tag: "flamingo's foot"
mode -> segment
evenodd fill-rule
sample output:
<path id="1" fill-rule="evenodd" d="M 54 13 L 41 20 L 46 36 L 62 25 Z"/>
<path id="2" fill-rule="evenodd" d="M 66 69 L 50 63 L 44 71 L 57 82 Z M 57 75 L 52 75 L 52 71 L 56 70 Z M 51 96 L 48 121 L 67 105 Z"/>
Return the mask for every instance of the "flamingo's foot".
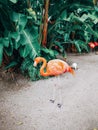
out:
<path id="1" fill-rule="evenodd" d="M 50 98 L 50 102 L 53 103 L 56 101 L 52 99 L 51 100 Z"/>
<path id="2" fill-rule="evenodd" d="M 60 109 L 62 106 L 62 104 L 58 103 L 57 105 Z"/>

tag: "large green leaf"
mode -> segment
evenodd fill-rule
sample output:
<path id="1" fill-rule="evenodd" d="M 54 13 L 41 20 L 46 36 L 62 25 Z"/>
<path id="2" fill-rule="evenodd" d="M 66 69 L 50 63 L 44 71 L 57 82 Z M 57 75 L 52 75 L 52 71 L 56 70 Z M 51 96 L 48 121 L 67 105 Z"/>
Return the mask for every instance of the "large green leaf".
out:
<path id="1" fill-rule="evenodd" d="M 33 60 L 38 54 L 40 50 L 40 47 L 38 41 L 35 39 L 37 39 L 36 35 L 34 38 L 33 34 L 31 35 L 29 31 L 30 30 L 24 30 L 22 33 L 23 37 L 21 37 L 19 43 L 21 43 L 22 46 L 20 48 L 20 55 L 23 57 L 25 57 L 29 55 L 30 53 L 33 57 L 32 56 Z"/>
<path id="2" fill-rule="evenodd" d="M 24 29 L 27 23 L 27 16 L 19 13 L 13 12 L 10 13 L 10 18 L 14 23 L 15 21 L 16 30 L 20 32 L 21 31 Z"/>

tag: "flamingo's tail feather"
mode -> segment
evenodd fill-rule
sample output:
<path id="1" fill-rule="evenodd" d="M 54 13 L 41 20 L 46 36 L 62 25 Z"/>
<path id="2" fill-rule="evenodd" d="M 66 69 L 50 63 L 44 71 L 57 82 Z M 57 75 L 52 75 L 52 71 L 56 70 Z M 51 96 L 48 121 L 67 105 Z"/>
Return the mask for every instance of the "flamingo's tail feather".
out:
<path id="1" fill-rule="evenodd" d="M 75 75 L 75 72 L 74 71 L 70 66 L 69 71 L 72 75 Z"/>

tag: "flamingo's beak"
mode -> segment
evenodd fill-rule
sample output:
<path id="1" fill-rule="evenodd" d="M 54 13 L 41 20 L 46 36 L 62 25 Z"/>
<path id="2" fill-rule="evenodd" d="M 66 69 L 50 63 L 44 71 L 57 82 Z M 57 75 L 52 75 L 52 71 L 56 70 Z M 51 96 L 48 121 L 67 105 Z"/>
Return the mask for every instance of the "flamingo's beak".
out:
<path id="1" fill-rule="evenodd" d="M 36 67 L 37 66 L 37 62 L 35 60 L 33 66 Z"/>

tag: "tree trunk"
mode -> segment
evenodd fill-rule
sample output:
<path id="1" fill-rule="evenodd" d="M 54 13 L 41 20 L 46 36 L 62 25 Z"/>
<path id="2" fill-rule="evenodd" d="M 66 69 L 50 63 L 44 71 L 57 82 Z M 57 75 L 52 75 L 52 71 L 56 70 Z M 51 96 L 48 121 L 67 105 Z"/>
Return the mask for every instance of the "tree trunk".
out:
<path id="1" fill-rule="evenodd" d="M 44 16 L 43 29 L 42 33 L 43 35 L 42 40 L 42 44 L 45 48 L 46 47 L 47 41 L 47 35 L 48 21 L 48 12 L 49 4 L 49 0 L 45 0 L 45 7 Z"/>

